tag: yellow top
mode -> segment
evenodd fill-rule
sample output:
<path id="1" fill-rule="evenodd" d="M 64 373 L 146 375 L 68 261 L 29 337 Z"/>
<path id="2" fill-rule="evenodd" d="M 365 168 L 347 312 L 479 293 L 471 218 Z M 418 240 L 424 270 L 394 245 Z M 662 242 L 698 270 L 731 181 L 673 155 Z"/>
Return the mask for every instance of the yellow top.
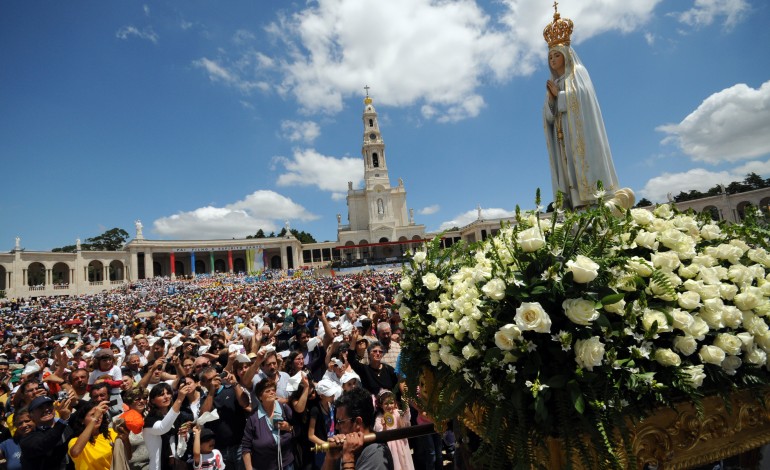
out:
<path id="1" fill-rule="evenodd" d="M 75 465 L 75 470 L 110 470 L 112 462 L 113 444 L 117 437 L 117 433 L 113 429 L 109 429 L 110 440 L 106 439 L 103 434 L 99 433 L 96 437 L 93 443 L 89 442 L 78 457 L 74 458 L 70 455 Z M 68 444 L 68 453 L 76 442 L 78 437 L 73 437 Z"/>

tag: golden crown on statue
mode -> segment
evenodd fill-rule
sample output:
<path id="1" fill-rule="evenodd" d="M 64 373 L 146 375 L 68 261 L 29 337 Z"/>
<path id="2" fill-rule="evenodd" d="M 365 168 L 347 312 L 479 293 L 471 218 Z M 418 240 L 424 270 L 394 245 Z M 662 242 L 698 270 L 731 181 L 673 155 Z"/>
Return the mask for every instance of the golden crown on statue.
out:
<path id="1" fill-rule="evenodd" d="M 543 31 L 544 38 L 550 47 L 561 45 L 565 45 L 566 46 L 570 44 L 570 39 L 573 29 L 573 21 L 567 18 L 562 19 L 557 10 L 558 3 L 554 1 L 554 10 L 553 21 L 546 26 Z"/>

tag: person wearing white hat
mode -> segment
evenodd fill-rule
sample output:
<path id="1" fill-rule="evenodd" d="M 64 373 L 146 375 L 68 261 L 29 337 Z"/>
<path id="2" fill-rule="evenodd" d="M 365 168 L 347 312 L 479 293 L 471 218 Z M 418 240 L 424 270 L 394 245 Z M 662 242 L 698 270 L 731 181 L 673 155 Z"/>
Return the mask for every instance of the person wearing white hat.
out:
<path id="1" fill-rule="evenodd" d="M 308 438 L 311 444 L 324 444 L 328 438 L 334 435 L 334 413 L 333 402 L 341 395 L 342 390 L 339 384 L 331 380 L 324 378 L 316 385 L 316 389 L 319 399 L 318 404 L 311 408 L 308 426 Z M 320 452 L 315 454 L 315 468 L 319 468 L 323 465 L 325 454 Z"/>

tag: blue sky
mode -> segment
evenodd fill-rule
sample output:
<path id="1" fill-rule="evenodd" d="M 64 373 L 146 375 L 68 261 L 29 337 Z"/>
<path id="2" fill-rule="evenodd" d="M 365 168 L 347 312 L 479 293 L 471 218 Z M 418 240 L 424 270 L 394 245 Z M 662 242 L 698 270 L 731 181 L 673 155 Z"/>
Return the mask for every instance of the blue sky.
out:
<path id="1" fill-rule="evenodd" d="M 336 213 L 345 217 L 347 180 L 362 185 L 363 87 L 369 85 L 379 117 L 392 184 L 402 176 L 416 220 L 431 230 L 471 222 L 479 204 L 487 217 L 505 216 L 519 206 L 532 209 L 536 187 L 550 200 L 551 189 L 541 114 L 548 74 L 542 30 L 552 17 L 552 2 L 542 0 L 450 1 L 408 0 L 327 0 L 289 3 L 261 1 L 66 2 L 0 1 L 0 158 L 3 190 L 0 200 L 0 250 L 11 250 L 18 235 L 27 250 L 50 250 L 119 226 L 134 236 L 134 221 L 141 218 L 146 239 L 242 238 L 260 229 L 279 231 L 287 218 L 292 227 L 312 233 L 319 241 L 336 239 Z M 654 202 L 666 201 L 666 194 L 740 180 L 751 171 L 770 177 L 770 29 L 770 4 L 753 0 L 563 0 L 558 10 L 576 23 L 573 44 L 590 73 L 599 98 L 620 183 Z"/>

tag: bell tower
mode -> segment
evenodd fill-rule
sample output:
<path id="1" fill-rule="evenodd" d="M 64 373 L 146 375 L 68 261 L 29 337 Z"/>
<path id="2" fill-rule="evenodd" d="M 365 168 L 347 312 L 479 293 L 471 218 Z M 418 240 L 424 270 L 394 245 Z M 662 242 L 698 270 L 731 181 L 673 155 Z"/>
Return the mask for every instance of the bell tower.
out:
<path id="1" fill-rule="evenodd" d="M 372 99 L 369 95 L 369 87 L 365 86 L 366 96 L 364 100 L 365 107 L 363 113 L 364 133 L 363 138 L 362 153 L 365 169 L 364 177 L 366 189 L 371 189 L 379 185 L 385 188 L 390 188 L 390 183 L 385 155 L 385 145 L 381 135 L 378 122 L 377 113 L 372 103 Z"/>
<path id="2" fill-rule="evenodd" d="M 384 141 L 380 132 L 377 113 L 369 92 L 369 86 L 365 86 L 366 95 L 364 99 L 362 156 L 364 165 L 364 187 L 360 189 L 353 189 L 353 182 L 348 182 L 347 204 L 348 208 L 348 224 L 342 224 L 341 216 L 338 220 L 338 242 L 347 247 L 344 256 L 350 259 L 389 258 L 401 255 L 407 248 L 406 244 L 411 240 L 422 240 L 425 232 L 425 226 L 415 224 L 412 211 L 407 209 L 406 192 L 403 180 L 399 177 L 397 186 L 392 186 L 389 177 Z"/>

